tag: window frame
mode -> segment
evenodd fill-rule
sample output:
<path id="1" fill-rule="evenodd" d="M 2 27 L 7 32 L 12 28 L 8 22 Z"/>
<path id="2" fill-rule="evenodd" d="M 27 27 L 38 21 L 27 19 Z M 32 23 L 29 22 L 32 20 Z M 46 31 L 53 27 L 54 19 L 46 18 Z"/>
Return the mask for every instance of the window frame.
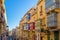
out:
<path id="1" fill-rule="evenodd" d="M 42 16 L 43 9 L 42 11 L 43 6 L 41 4 L 40 9 L 41 9 L 40 12 L 40 16 Z"/>

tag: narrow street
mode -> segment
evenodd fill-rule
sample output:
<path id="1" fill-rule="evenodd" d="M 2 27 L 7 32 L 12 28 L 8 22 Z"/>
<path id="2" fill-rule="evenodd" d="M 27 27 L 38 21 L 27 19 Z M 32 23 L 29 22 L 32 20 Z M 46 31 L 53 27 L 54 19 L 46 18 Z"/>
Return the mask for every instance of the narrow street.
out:
<path id="1" fill-rule="evenodd" d="M 60 0 L 0 0 L 0 40 L 60 40 Z"/>

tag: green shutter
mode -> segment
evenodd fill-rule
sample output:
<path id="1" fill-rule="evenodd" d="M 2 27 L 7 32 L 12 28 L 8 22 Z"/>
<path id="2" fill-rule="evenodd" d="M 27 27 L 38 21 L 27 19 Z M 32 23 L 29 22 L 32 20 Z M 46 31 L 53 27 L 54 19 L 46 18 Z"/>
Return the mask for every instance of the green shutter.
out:
<path id="1" fill-rule="evenodd" d="M 49 39 L 47 40 L 50 40 L 50 35 L 49 33 L 47 38 Z"/>
<path id="2" fill-rule="evenodd" d="M 54 33 L 54 40 L 59 40 L 59 33 L 60 32 L 56 31 Z"/>

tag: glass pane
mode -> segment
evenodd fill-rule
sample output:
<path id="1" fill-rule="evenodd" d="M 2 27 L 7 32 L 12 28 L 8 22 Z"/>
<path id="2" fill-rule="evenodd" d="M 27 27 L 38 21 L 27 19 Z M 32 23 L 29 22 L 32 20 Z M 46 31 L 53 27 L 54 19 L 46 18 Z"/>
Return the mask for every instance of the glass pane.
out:
<path id="1" fill-rule="evenodd" d="M 49 7 L 54 3 L 53 0 L 49 0 L 46 4 L 45 2 L 46 7 L 45 5 L 46 8 Z"/>
<path id="2" fill-rule="evenodd" d="M 1 6 L 0 8 L 0 13 L 1 11 Z"/>
<path id="3" fill-rule="evenodd" d="M 29 21 L 31 16 L 29 12 L 28 17 L 28 19 Z"/>
<path id="4" fill-rule="evenodd" d="M 47 25 L 48 27 L 57 26 L 57 13 L 53 13 L 47 16 Z"/>

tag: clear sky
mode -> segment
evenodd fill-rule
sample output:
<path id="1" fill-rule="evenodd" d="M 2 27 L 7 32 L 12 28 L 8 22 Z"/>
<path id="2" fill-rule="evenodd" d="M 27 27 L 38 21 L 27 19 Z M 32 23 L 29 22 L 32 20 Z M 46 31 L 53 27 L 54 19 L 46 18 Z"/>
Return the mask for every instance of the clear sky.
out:
<path id="1" fill-rule="evenodd" d="M 36 5 L 38 0 L 5 0 L 5 4 L 6 10 L 8 21 L 9 30 L 14 29 L 12 28 L 17 28 L 15 27 L 19 25 L 19 22 L 23 16 L 31 7 Z"/>

